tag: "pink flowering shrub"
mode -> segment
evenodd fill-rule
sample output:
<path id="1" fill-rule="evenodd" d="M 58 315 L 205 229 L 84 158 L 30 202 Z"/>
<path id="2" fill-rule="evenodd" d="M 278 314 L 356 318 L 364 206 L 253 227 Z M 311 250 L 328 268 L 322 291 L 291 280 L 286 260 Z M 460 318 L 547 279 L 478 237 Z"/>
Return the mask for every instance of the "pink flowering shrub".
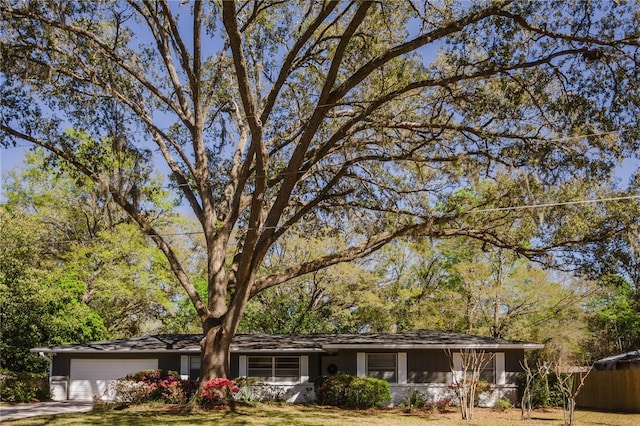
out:
<path id="1" fill-rule="evenodd" d="M 440 399 L 434 403 L 434 405 L 436 409 L 439 413 L 445 413 L 450 405 L 452 401 L 448 398 L 442 398 Z"/>
<path id="2" fill-rule="evenodd" d="M 181 380 L 179 374 L 173 371 L 153 370 L 144 370 L 127 376 L 123 380 L 130 382 L 135 382 L 144 385 L 139 387 L 147 394 L 145 398 L 136 398 L 139 402 L 154 401 L 159 401 L 167 403 L 185 403 L 192 391 L 192 387 L 188 381 Z"/>
<path id="3" fill-rule="evenodd" d="M 210 380 L 203 385 L 200 397 L 200 404 L 202 407 L 209 408 L 219 405 L 229 405 L 233 404 L 233 394 L 239 392 L 239 389 L 233 380 L 222 378 L 216 378 L 211 380 Z"/>

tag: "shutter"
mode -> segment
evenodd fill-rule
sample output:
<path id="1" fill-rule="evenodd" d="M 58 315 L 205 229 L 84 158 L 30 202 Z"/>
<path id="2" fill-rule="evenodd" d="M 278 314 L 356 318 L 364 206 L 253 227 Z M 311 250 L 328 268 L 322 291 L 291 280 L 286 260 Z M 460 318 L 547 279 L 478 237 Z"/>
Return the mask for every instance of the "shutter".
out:
<path id="1" fill-rule="evenodd" d="M 247 356 L 245 355 L 240 355 L 239 358 L 239 377 L 247 377 Z"/>
<path id="2" fill-rule="evenodd" d="M 307 355 L 304 355 L 300 356 L 300 382 L 303 383 L 307 383 L 309 380 L 309 358 Z"/>
<path id="3" fill-rule="evenodd" d="M 364 352 L 358 352 L 357 355 L 357 377 L 366 377 L 366 357 Z"/>
<path id="4" fill-rule="evenodd" d="M 407 384 L 407 352 L 399 352 L 397 355 L 397 369 L 398 373 L 397 382 L 399 384 Z"/>
<path id="5" fill-rule="evenodd" d="M 496 385 L 502 385 L 506 384 L 505 360 L 505 353 L 501 352 L 499 353 L 495 353 L 495 365 Z"/>
<path id="6" fill-rule="evenodd" d="M 187 355 L 181 355 L 180 360 L 180 374 L 181 380 L 189 380 L 189 356 Z"/>
<path id="7" fill-rule="evenodd" d="M 453 360 L 454 372 L 453 382 L 458 382 L 462 380 L 462 355 L 459 353 L 453 353 L 452 356 Z"/>

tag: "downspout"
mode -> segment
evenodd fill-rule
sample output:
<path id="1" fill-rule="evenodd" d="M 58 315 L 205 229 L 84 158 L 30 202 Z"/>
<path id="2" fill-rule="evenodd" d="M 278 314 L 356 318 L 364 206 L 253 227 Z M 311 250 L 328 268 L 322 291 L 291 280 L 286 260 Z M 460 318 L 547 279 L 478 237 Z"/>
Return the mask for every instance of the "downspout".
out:
<path id="1" fill-rule="evenodd" d="M 45 359 L 49 364 L 49 381 L 48 379 L 49 387 L 49 393 L 52 398 L 53 394 L 52 388 L 51 386 L 51 382 L 53 370 L 53 359 L 46 355 L 44 352 L 41 351 L 37 353 L 41 358 Z M 66 395 L 65 398 L 66 400 Z"/>
<path id="2" fill-rule="evenodd" d="M 52 358 L 48 357 L 44 352 L 41 351 L 37 353 L 39 356 L 49 362 L 49 378 L 53 377 L 52 376 L 53 368 L 53 362 Z"/>

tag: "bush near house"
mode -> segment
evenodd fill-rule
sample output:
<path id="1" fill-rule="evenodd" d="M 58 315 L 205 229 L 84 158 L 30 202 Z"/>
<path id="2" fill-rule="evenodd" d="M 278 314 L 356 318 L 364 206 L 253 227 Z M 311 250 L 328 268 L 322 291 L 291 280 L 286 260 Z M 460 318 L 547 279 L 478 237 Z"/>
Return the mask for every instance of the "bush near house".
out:
<path id="1" fill-rule="evenodd" d="M 115 384 L 115 402 L 107 402 L 96 400 L 97 411 L 103 411 L 113 408 L 117 408 L 153 402 L 158 402 L 170 404 L 183 404 L 193 397 L 196 389 L 196 384 L 180 379 L 180 375 L 176 371 L 153 370 L 144 370 L 119 379 Z M 216 378 L 205 383 L 197 402 L 204 408 L 210 408 L 220 405 L 232 405 L 234 401 L 234 394 L 240 390 L 233 380 L 221 378 Z"/>
<path id="2" fill-rule="evenodd" d="M 153 370 L 145 370 L 126 376 L 124 380 L 142 383 L 148 386 L 149 390 L 149 400 L 154 401 L 159 401 L 167 403 L 183 403 L 193 394 L 194 387 L 189 381 L 181 380 L 180 376 L 176 371 Z"/>
<path id="3" fill-rule="evenodd" d="M 315 381 L 316 398 L 318 403 L 322 405 L 329 405 L 344 408 L 361 409 L 374 407 L 378 407 L 391 400 L 390 388 L 388 382 L 378 379 L 367 377 L 356 377 L 344 374 L 329 377 L 323 376 L 319 378 Z"/>
<path id="4" fill-rule="evenodd" d="M 210 408 L 221 405 L 233 405 L 234 401 L 234 394 L 239 392 L 239 388 L 234 381 L 224 378 L 216 378 L 211 380 L 210 380 L 203 385 L 200 397 L 200 406 L 204 408 Z"/>
<path id="5" fill-rule="evenodd" d="M 409 412 L 414 409 L 421 409 L 433 414 L 434 410 L 440 413 L 446 413 L 451 404 L 451 398 L 443 397 L 437 400 L 431 401 L 428 393 L 419 391 L 415 389 L 411 389 L 404 394 L 400 406 Z"/>
<path id="6" fill-rule="evenodd" d="M 176 371 L 153 370 L 144 370 L 119 379 L 115 385 L 115 398 L 116 402 L 126 405 L 135 405 L 153 401 L 175 404 L 184 403 L 192 396 L 195 389 L 195 385 L 187 381 L 181 380 L 179 375 Z"/>
<path id="7" fill-rule="evenodd" d="M 0 375 L 0 400 L 4 402 L 23 402 L 40 401 L 50 399 L 50 393 L 47 374 L 35 373 L 26 373 L 2 372 Z"/>
<path id="8" fill-rule="evenodd" d="M 532 408 L 551 407 L 562 407 L 564 404 L 563 396 L 558 384 L 558 379 L 556 373 L 551 373 L 547 374 L 536 374 L 531 385 L 531 390 Z M 522 398 L 526 384 L 526 373 L 523 372 L 518 375 L 516 379 L 518 394 L 518 400 L 519 402 Z"/>

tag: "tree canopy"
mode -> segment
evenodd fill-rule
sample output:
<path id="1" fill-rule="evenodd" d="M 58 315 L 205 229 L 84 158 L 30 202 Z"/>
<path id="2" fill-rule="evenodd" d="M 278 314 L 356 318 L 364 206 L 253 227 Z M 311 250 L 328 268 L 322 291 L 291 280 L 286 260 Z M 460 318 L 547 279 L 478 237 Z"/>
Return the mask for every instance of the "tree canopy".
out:
<path id="1" fill-rule="evenodd" d="M 0 144 L 26 141 L 45 148 L 56 161 L 63 161 L 105 190 L 162 252 L 196 310 L 203 327 L 203 380 L 228 374 L 228 349 L 249 299 L 263 291 L 333 265 L 362 258 L 400 237 L 443 239 L 461 236 L 541 261 L 581 244 L 614 237 L 639 215 L 634 197 L 609 203 L 579 203 L 575 200 L 636 196 L 607 185 L 619 160 L 638 155 L 640 120 L 638 85 L 639 15 L 633 2 L 554 1 L 404 2 L 337 1 L 289 2 L 270 1 L 174 3 L 163 0 L 71 2 L 1 1 Z M 142 168 L 153 158 L 171 175 L 173 190 L 197 218 L 206 246 L 207 296 L 197 292 L 187 259 L 180 258 L 162 219 L 172 206 L 157 203 L 156 188 Z M 350 231 L 344 245 L 330 246 L 299 262 L 283 262 L 279 268 L 261 268 L 274 247 L 291 234 L 317 236 L 346 230 Z M 535 210 L 522 206 L 545 205 Z"/>

